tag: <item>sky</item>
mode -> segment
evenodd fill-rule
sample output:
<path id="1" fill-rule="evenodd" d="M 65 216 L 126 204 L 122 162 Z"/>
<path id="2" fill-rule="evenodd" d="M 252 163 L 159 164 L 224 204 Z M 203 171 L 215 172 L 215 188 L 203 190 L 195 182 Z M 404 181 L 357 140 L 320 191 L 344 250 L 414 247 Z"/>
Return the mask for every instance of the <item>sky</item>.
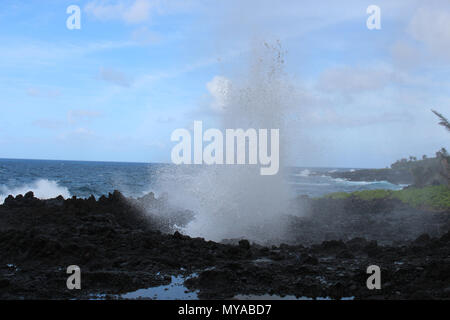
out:
<path id="1" fill-rule="evenodd" d="M 435 109 L 450 118 L 450 1 L 384 0 L 326 1 L 210 0 L 2 0 L 0 17 L 0 158 L 151 162 L 170 162 L 171 134 L 175 129 L 192 127 L 193 120 L 204 120 L 214 124 L 220 116 L 224 90 L 248 63 L 255 43 L 280 41 L 285 52 L 285 70 L 295 91 L 295 105 L 292 113 L 298 120 L 294 136 L 290 137 L 289 165 L 357 168 L 386 167 L 398 159 L 410 156 L 432 155 L 443 146 L 449 149 L 450 136 L 429 109 Z M 369 14 L 365 11 L 370 4 L 380 7 L 381 30 L 369 30 L 366 25 Z M 70 15 L 66 11 L 71 4 L 80 7 L 80 29 L 67 29 L 66 22 Z"/>

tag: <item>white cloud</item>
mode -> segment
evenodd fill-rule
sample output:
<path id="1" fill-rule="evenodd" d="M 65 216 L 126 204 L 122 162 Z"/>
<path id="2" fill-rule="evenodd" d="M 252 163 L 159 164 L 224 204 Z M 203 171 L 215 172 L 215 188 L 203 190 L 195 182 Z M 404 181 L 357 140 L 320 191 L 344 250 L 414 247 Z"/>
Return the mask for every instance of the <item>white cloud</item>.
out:
<path id="1" fill-rule="evenodd" d="M 37 119 L 32 122 L 32 125 L 38 127 L 42 129 L 46 129 L 55 130 L 72 128 L 77 127 L 73 132 L 80 134 L 82 133 L 86 133 L 91 130 L 81 127 L 77 126 L 83 126 L 87 124 L 92 120 L 100 117 L 103 115 L 101 112 L 93 110 L 74 109 L 67 112 L 67 118 L 63 120 L 47 118 L 43 118 Z"/>
<path id="2" fill-rule="evenodd" d="M 102 113 L 98 111 L 90 110 L 77 109 L 75 110 L 69 110 L 67 117 L 68 123 L 71 124 L 78 123 L 84 121 L 88 121 L 92 119 L 100 117 Z"/>
<path id="3" fill-rule="evenodd" d="M 95 133 L 91 130 L 83 127 L 80 127 L 76 129 L 72 132 L 78 135 L 87 136 L 93 135 Z"/>
<path id="4" fill-rule="evenodd" d="M 333 68 L 325 70 L 319 78 L 318 88 L 324 91 L 332 92 L 334 91 L 346 93 L 355 93 L 380 89 L 386 86 L 392 79 L 394 75 L 390 69 L 381 66 L 368 68 L 366 68 L 345 66 L 343 67 Z"/>
<path id="5" fill-rule="evenodd" d="M 211 104 L 210 105 L 211 109 L 217 112 L 223 112 L 226 106 L 229 93 L 231 86 L 231 81 L 223 76 L 215 76 L 211 81 L 206 84 L 206 86 L 212 98 Z"/>
<path id="6" fill-rule="evenodd" d="M 97 19 L 102 21 L 119 19 L 123 18 L 124 9 L 124 5 L 122 2 L 113 4 L 108 3 L 110 2 L 95 0 L 97 1 L 92 1 L 87 4 L 84 9 L 87 13 L 91 15 Z"/>
<path id="7" fill-rule="evenodd" d="M 33 125 L 43 129 L 58 129 L 62 128 L 67 124 L 63 121 L 56 120 L 50 119 L 39 119 L 32 122 Z"/>
<path id="8" fill-rule="evenodd" d="M 121 20 L 127 23 L 133 24 L 145 22 L 145 21 L 149 20 L 153 9 L 157 8 L 159 1 L 142 0 L 126 1 L 121 1 L 115 2 L 103 0 L 95 0 L 88 3 L 84 8 L 87 13 L 98 19 L 103 21 L 110 20 Z"/>
<path id="9" fill-rule="evenodd" d="M 64 132 L 57 137 L 58 140 L 65 141 L 70 140 L 71 142 L 75 142 L 86 141 L 87 139 L 91 140 L 94 137 L 96 137 L 96 133 L 93 131 L 87 128 L 83 127 L 78 127 L 78 128 Z"/>
<path id="10" fill-rule="evenodd" d="M 171 116 L 160 116 L 156 118 L 156 122 L 162 124 L 171 123 L 175 121 L 175 118 Z"/>
<path id="11" fill-rule="evenodd" d="M 31 87 L 27 89 L 27 95 L 33 97 L 44 97 L 51 98 L 59 96 L 61 94 L 59 90 L 50 89 L 52 90 L 50 90 L 42 89 L 34 87 Z"/>
<path id="12" fill-rule="evenodd" d="M 160 40 L 161 36 L 157 33 L 148 29 L 147 27 L 142 27 L 133 31 L 131 35 L 132 40 L 145 45 L 158 43 Z"/>
<path id="13" fill-rule="evenodd" d="M 27 90 L 27 94 L 30 96 L 36 97 L 40 95 L 41 93 L 39 89 L 35 88 L 28 88 Z"/>
<path id="14" fill-rule="evenodd" d="M 150 15 L 150 11 L 152 7 L 152 5 L 150 1 L 146 0 L 137 0 L 124 12 L 123 16 L 125 21 L 131 23 L 137 23 L 142 22 L 148 19 Z"/>
<path id="15" fill-rule="evenodd" d="M 404 41 L 398 41 L 390 48 L 390 52 L 396 65 L 402 68 L 411 68 L 417 66 L 421 58 L 421 54 L 419 49 L 411 45 Z"/>
<path id="16" fill-rule="evenodd" d="M 425 44 L 432 54 L 441 57 L 447 58 L 450 54 L 450 30 L 449 26 L 450 16 L 450 3 L 438 2 L 432 2 L 432 5 L 431 5 L 417 9 L 410 22 L 407 30 L 413 38 Z"/>
<path id="17" fill-rule="evenodd" d="M 354 109 L 352 113 L 348 112 L 339 112 L 333 109 L 325 109 L 321 110 L 317 110 L 306 113 L 304 115 L 303 121 L 305 126 L 315 126 L 319 125 L 328 127 L 332 125 L 341 128 L 356 128 L 360 127 L 380 124 L 385 125 L 389 123 L 409 123 L 415 118 L 408 112 L 388 112 L 374 113 L 370 114 L 359 112 Z"/>
<path id="18" fill-rule="evenodd" d="M 99 76 L 102 80 L 124 87 L 129 87 L 130 85 L 130 81 L 124 73 L 120 71 L 110 68 L 102 68 L 104 67 L 100 68 Z"/>
<path id="19" fill-rule="evenodd" d="M 103 41 L 80 44 L 43 41 L 37 41 L 24 38 L 11 41 L 0 41 L 0 66 L 5 67 L 16 66 L 20 66 L 28 68 L 33 65 L 42 66 L 53 65 L 58 63 L 70 61 L 84 57 L 87 55 L 105 51 L 135 46 L 139 45 L 133 41 Z"/>

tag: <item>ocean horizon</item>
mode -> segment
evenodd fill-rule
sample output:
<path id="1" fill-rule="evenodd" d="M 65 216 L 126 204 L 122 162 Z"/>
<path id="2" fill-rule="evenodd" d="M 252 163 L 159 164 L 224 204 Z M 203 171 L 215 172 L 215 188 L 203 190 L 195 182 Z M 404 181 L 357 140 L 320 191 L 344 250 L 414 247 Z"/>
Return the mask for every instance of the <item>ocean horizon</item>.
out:
<path id="1" fill-rule="evenodd" d="M 102 161 L 31 159 L 20 159 L 0 158 L 0 204 L 10 194 L 14 196 L 28 192 L 33 191 L 36 197 L 43 199 L 51 198 L 61 195 L 65 198 L 74 197 L 86 198 L 92 195 L 97 198 L 108 193 L 118 190 L 128 197 L 139 197 L 151 192 L 159 195 L 165 192 L 170 193 L 174 191 L 170 185 L 179 183 L 179 179 L 188 179 L 203 170 L 210 170 L 205 165 L 179 166 L 168 163 L 157 163 Z M 334 192 L 349 192 L 361 190 L 386 189 L 397 190 L 403 187 L 386 181 L 352 181 L 326 176 L 330 172 L 355 170 L 360 168 L 318 167 L 285 167 L 284 178 L 290 187 L 293 196 L 306 195 L 313 197 L 317 197 Z M 172 179 L 171 183 L 167 182 Z"/>

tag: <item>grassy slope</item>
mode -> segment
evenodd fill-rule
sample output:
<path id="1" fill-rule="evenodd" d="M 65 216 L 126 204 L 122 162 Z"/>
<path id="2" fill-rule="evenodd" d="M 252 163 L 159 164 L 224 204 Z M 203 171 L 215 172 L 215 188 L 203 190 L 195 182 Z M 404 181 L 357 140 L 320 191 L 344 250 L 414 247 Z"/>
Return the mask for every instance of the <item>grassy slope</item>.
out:
<path id="1" fill-rule="evenodd" d="M 437 186 L 430 186 L 422 188 L 409 188 L 396 191 L 380 189 L 376 190 L 366 190 L 349 193 L 341 192 L 334 193 L 324 196 L 325 198 L 340 199 L 344 199 L 352 197 L 352 196 L 363 200 L 382 199 L 397 199 L 416 208 L 424 208 L 434 210 L 450 210 L 450 188 L 443 185 Z"/>

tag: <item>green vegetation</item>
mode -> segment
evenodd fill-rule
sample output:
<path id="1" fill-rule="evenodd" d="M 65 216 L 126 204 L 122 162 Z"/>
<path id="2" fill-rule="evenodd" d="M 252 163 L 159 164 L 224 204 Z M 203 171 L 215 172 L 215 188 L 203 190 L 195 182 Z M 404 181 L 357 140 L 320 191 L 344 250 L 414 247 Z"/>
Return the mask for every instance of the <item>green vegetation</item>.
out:
<path id="1" fill-rule="evenodd" d="M 397 199 L 411 207 L 431 210 L 444 211 L 450 210 L 450 155 L 446 149 L 444 148 L 436 152 L 436 158 L 428 158 L 425 154 L 420 161 L 414 156 L 410 156 L 409 159 L 405 158 L 398 160 L 391 165 L 391 169 L 380 169 L 383 170 L 390 170 L 408 172 L 413 176 L 414 182 L 411 187 L 396 191 L 383 189 L 358 191 L 350 193 L 342 192 L 332 193 L 318 199 L 344 199 L 355 198 L 368 201 L 372 200 L 387 199 Z M 439 124 L 450 131 L 450 122 L 439 111 L 431 110 L 439 119 Z M 374 169 L 370 171 L 376 172 Z"/>
<path id="2" fill-rule="evenodd" d="M 442 148 L 436 153 L 436 157 L 429 158 L 425 155 L 422 156 L 422 161 L 413 156 L 409 156 L 409 160 L 405 158 L 396 161 L 395 163 L 391 164 L 391 168 L 395 171 L 402 172 L 408 172 L 413 178 L 413 186 L 417 187 L 421 187 L 441 184 L 446 185 L 450 185 L 450 156 L 445 148 Z"/>
<path id="3" fill-rule="evenodd" d="M 450 210 L 450 187 L 443 185 L 439 185 L 437 186 L 429 186 L 422 188 L 408 188 L 396 191 L 383 189 L 358 191 L 350 193 L 340 192 L 328 194 L 323 198 L 336 199 L 345 199 L 353 197 L 363 200 L 388 199 L 397 199 L 413 207 L 434 210 Z"/>
<path id="4" fill-rule="evenodd" d="M 390 165 L 392 169 L 400 170 L 404 169 L 405 170 L 412 170 L 418 167 L 430 167 L 439 166 L 440 160 L 443 157 L 448 157 L 450 156 L 448 152 L 445 148 L 441 148 L 440 150 L 435 153 L 435 157 L 428 158 L 427 155 L 423 155 L 421 160 L 414 156 L 409 156 L 409 158 L 403 158 Z"/>
<path id="5" fill-rule="evenodd" d="M 439 124 L 446 128 L 449 132 L 450 130 L 450 123 L 443 115 L 438 112 L 434 110 L 431 111 L 440 119 L 440 120 Z"/>

